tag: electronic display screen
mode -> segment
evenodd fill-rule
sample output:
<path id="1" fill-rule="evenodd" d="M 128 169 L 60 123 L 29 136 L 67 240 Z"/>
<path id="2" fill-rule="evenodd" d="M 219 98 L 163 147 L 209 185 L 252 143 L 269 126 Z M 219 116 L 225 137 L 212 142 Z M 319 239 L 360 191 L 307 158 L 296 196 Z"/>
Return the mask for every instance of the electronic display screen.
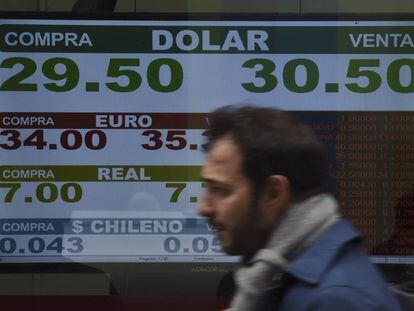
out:
<path id="1" fill-rule="evenodd" d="M 209 120 L 208 113 L 218 107 L 230 104 L 247 104 L 276 107 L 291 112 L 311 126 L 328 146 L 330 164 L 328 188 L 339 199 L 342 213 L 352 221 L 365 238 L 365 245 L 376 263 L 413 263 L 414 215 L 413 188 L 414 178 L 414 105 L 414 21 L 298 21 L 96 20 L 2 19 L 0 23 L 0 225 L 0 263 L 55 262 L 234 262 L 239 259 L 223 253 L 211 227 L 195 211 L 204 189 L 199 174 L 204 158 L 203 145 Z"/>

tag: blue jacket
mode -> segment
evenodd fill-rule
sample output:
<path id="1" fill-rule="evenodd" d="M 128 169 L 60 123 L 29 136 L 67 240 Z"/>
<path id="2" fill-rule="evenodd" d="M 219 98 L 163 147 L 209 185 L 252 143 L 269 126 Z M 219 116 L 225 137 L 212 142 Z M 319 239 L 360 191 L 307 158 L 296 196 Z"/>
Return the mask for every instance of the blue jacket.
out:
<path id="1" fill-rule="evenodd" d="M 389 290 L 385 281 L 373 265 L 362 248 L 359 235 L 347 220 L 340 220 L 321 234 L 304 252 L 285 267 L 285 277 L 282 283 L 269 289 L 267 296 L 266 310 L 293 311 L 369 311 L 373 310 L 384 311 L 399 311 L 401 308 L 396 298 Z"/>

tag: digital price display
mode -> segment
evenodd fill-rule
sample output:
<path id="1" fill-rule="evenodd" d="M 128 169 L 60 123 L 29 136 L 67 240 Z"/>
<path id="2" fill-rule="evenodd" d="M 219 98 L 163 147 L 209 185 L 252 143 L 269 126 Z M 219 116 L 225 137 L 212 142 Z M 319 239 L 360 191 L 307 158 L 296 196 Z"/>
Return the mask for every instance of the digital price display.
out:
<path id="1" fill-rule="evenodd" d="M 366 246 L 376 262 L 414 262 L 413 250 L 408 246 L 414 237 L 413 163 L 414 37 L 414 21 L 204 21 L 98 21 L 3 19 L 0 26 L 0 213 L 0 258 L 3 263 L 36 262 L 234 262 L 238 258 L 225 256 L 211 227 L 195 211 L 203 191 L 203 184 L 199 175 L 204 156 L 202 150 L 208 124 L 208 113 L 217 107 L 237 103 L 271 106 L 290 111 L 310 125 L 327 145 L 330 157 L 329 188 L 339 199 L 343 214 L 350 218 L 366 239 Z"/>

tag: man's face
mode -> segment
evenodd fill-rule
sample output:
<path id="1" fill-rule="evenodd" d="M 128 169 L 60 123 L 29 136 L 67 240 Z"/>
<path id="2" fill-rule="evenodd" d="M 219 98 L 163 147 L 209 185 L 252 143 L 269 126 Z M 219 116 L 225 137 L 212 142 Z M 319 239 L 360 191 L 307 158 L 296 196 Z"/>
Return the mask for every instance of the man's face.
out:
<path id="1" fill-rule="evenodd" d="M 238 147 L 230 136 L 216 140 L 207 155 L 207 159 L 201 173 L 203 180 L 207 183 L 207 187 L 198 208 L 199 214 L 208 218 L 214 228 L 224 250 L 231 255 L 241 255 L 245 257 L 249 257 L 257 250 L 259 245 L 263 244 L 263 232 L 261 215 L 259 207 L 260 202 L 259 198 L 254 198 L 252 187 L 248 179 L 244 174 L 242 167 L 243 157 Z"/>

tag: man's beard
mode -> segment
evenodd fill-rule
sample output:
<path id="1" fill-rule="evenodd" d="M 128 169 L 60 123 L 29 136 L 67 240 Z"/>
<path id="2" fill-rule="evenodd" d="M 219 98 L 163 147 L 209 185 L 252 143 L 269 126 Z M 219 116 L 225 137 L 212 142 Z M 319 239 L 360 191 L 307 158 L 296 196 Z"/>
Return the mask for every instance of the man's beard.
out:
<path id="1" fill-rule="evenodd" d="M 264 247 L 271 233 L 272 229 L 265 225 L 264 217 L 259 207 L 260 195 L 258 191 L 253 191 L 251 203 L 247 212 L 238 224 L 231 230 L 230 234 L 231 244 L 222 249 L 229 255 L 243 256 L 243 261 L 248 261 L 258 250 Z M 212 220 L 212 224 L 214 225 L 214 220 Z"/>

